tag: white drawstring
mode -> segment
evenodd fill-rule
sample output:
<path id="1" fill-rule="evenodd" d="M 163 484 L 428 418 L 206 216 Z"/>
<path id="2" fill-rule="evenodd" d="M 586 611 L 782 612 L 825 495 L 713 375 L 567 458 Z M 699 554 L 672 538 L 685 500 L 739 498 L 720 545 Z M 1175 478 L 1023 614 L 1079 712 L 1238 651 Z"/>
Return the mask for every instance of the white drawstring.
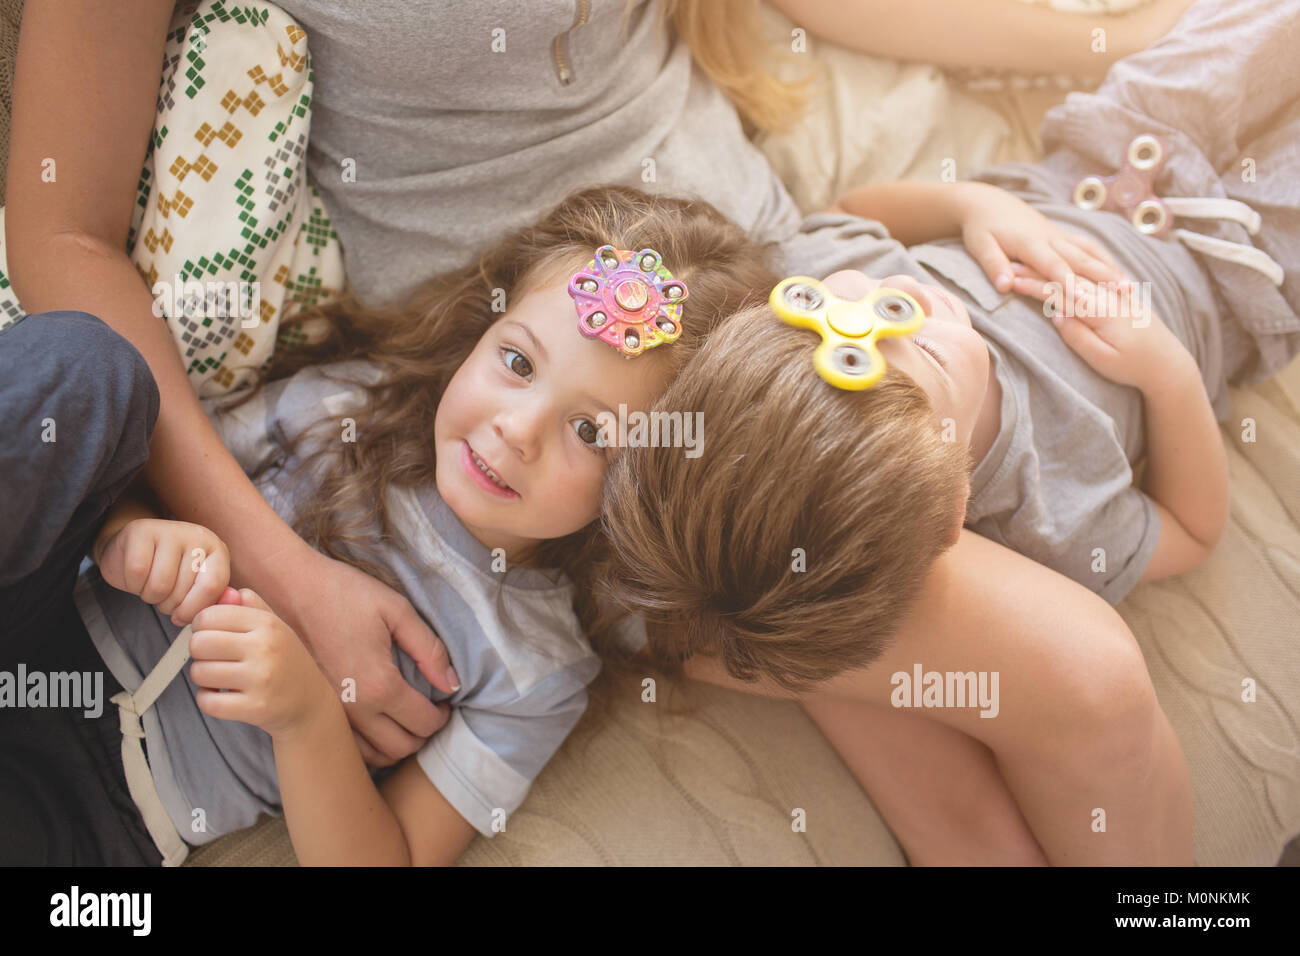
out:
<path id="1" fill-rule="evenodd" d="M 1172 234 L 1187 245 L 1197 251 L 1220 259 L 1237 263 L 1259 271 L 1271 280 L 1275 286 L 1281 286 L 1284 279 L 1284 271 L 1282 266 L 1260 249 L 1207 236 L 1177 227 Z"/>
<path id="2" fill-rule="evenodd" d="M 1221 198 L 1180 197 L 1161 198 L 1164 203 L 1176 216 L 1194 218 L 1215 218 L 1235 221 L 1244 226 L 1251 235 L 1256 235 L 1261 227 L 1261 216 L 1245 203 L 1236 200 Z"/>

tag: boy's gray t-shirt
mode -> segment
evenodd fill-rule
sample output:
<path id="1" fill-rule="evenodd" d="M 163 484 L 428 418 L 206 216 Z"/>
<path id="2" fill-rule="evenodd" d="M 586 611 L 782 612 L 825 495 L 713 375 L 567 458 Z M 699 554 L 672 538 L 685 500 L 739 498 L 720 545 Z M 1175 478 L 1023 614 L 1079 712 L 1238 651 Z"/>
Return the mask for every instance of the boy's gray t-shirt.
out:
<path id="1" fill-rule="evenodd" d="M 1149 562 L 1159 538 L 1160 520 L 1152 499 L 1134 485 L 1134 468 L 1146 449 L 1143 401 L 1139 390 L 1109 382 L 1091 369 L 1064 341 L 1035 299 L 997 291 L 957 238 L 907 248 L 892 239 L 879 223 L 843 214 L 825 213 L 808 216 L 797 235 L 782 245 L 784 273 L 823 276 L 842 269 L 859 269 L 876 278 L 903 273 L 939 285 L 962 300 L 986 343 L 1002 393 L 1000 430 L 992 447 L 974 470 L 966 523 L 969 528 L 1073 579 L 1115 605 L 1135 586 Z M 1080 210 L 1062 198 L 1069 190 L 1040 165 L 1008 164 L 974 177 L 1006 188 L 1061 226 L 1092 236 L 1108 249 L 1127 274 L 1150 282 L 1151 306 L 1195 358 L 1215 414 L 1223 421 L 1228 412 L 1222 329 L 1215 292 L 1194 255 L 1179 243 L 1142 237 L 1119 215 Z"/>
<path id="2" fill-rule="evenodd" d="M 521 804 L 533 780 L 585 711 L 588 685 L 601 666 L 572 611 L 572 586 L 561 575 L 521 568 L 496 573 L 489 550 L 470 535 L 432 486 L 392 490 L 387 501 L 397 528 L 412 552 L 413 560 L 388 543 L 380 546 L 383 563 L 396 577 L 413 605 L 444 643 L 463 686 L 452 696 L 432 688 L 407 653 L 394 645 L 394 660 L 407 682 L 432 700 L 451 703 L 451 720 L 414 755 L 432 784 L 484 836 Z M 164 806 L 183 840 L 198 845 L 253 824 L 261 813 L 279 814 L 280 804 L 271 737 L 256 726 L 209 717 L 198 709 L 188 664 L 144 717 L 149 762 Z M 208 414 L 239 463 L 250 473 L 267 466 L 255 484 L 278 513 L 288 517 L 298 496 L 311 494 L 320 473 L 309 467 L 302 480 L 291 480 L 304 453 L 343 436 L 343 420 L 364 401 L 364 390 L 342 379 L 374 380 L 375 369 L 360 362 L 308 369 L 270 386 L 245 406 L 222 413 L 209 401 Z M 87 629 L 114 676 L 125 688 L 136 688 L 180 631 L 167 618 L 135 597 L 107 586 L 93 567 L 78 582 L 77 603 Z M 296 454 L 288 451 L 293 439 L 323 419 Z"/>
<path id="3" fill-rule="evenodd" d="M 432 276 L 467 265 L 511 232 L 531 224 L 572 191 L 595 184 L 623 184 L 666 195 L 705 198 L 740 226 L 766 239 L 783 238 L 796 230 L 801 215 L 780 179 L 745 134 L 732 103 L 698 67 L 673 31 L 659 28 L 660 4 L 651 0 L 461 0 L 281 0 L 279 5 L 307 31 L 315 82 L 308 168 L 342 241 L 349 283 L 367 303 L 393 301 Z"/>

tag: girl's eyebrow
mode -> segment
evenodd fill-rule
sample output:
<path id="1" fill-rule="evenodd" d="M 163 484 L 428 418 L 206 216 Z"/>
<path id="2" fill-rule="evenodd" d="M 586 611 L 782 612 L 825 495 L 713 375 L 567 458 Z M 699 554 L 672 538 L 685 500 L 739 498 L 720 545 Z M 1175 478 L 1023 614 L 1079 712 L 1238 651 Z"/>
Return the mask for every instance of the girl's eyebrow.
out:
<path id="1" fill-rule="evenodd" d="M 511 320 L 508 324 L 520 329 L 523 333 L 527 335 L 533 346 L 543 359 L 548 359 L 547 354 L 543 346 L 533 332 L 521 323 L 516 320 Z"/>
<path id="2" fill-rule="evenodd" d="M 520 329 L 529 339 L 533 346 L 543 359 L 547 358 L 544 348 L 533 332 L 517 320 L 509 320 L 506 324 Z M 587 393 L 583 393 L 582 398 L 601 409 L 612 412 L 612 408 L 605 402 Z"/>

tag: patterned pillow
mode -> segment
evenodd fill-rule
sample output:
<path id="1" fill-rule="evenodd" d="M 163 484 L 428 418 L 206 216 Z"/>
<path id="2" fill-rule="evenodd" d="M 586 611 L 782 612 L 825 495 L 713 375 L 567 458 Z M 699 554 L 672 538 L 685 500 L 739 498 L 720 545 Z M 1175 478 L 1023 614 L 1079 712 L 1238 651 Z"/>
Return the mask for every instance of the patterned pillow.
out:
<path id="1" fill-rule="evenodd" d="M 128 245 L 133 262 L 154 293 L 155 314 L 165 318 L 194 387 L 203 398 L 223 394 L 246 382 L 273 355 L 282 316 L 338 294 L 344 283 L 341 245 L 305 168 L 314 82 L 305 31 L 273 4 L 204 0 L 177 9 L 167 38 L 154 131 L 139 183 Z M 7 279 L 3 241 L 0 237 L 0 330 L 23 314 Z"/>

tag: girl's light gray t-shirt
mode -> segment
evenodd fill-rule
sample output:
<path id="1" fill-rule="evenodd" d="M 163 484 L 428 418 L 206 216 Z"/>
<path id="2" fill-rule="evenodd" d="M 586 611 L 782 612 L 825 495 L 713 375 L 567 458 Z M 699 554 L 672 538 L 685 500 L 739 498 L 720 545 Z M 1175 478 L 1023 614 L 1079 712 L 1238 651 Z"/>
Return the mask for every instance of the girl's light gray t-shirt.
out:
<path id="1" fill-rule="evenodd" d="M 466 2 L 408 0 L 281 0 L 280 6 L 307 31 L 315 82 L 308 166 L 342 241 L 347 275 L 355 291 L 368 303 L 393 301 L 429 277 L 467 265 L 506 235 L 537 220 L 572 191 L 595 184 L 624 184 L 667 195 L 704 198 L 756 237 L 778 240 L 795 232 L 801 214 L 762 154 L 747 140 L 735 110 L 722 91 L 695 65 L 685 44 L 659 25 L 659 5 L 651 0 L 485 0 Z"/>

